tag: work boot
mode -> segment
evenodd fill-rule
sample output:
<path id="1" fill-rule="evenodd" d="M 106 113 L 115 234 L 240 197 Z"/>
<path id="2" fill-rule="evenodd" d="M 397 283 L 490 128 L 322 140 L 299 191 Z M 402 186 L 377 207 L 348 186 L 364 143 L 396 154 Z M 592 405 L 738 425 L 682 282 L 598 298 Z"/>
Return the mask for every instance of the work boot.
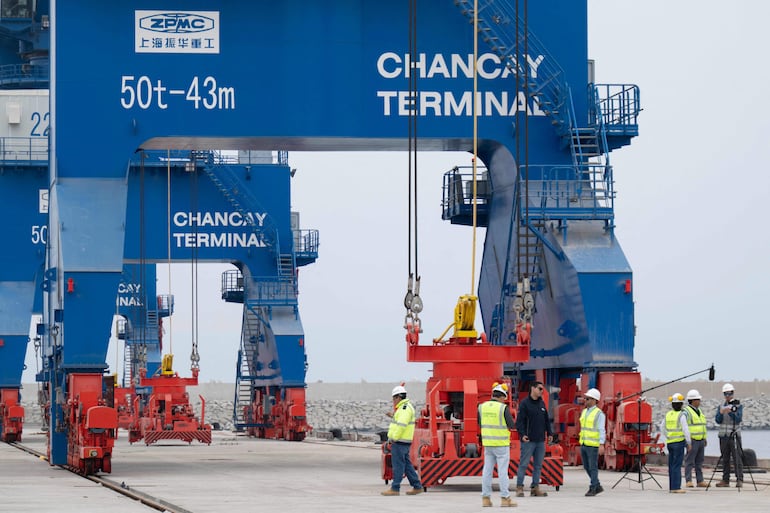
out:
<path id="1" fill-rule="evenodd" d="M 604 490 L 602 486 L 598 484 L 595 490 L 596 494 L 602 493 Z"/>
<path id="2" fill-rule="evenodd" d="M 719 487 L 729 487 L 729 483 L 730 482 L 722 480 L 724 481 L 720 481 L 714 486 Z"/>
<path id="3" fill-rule="evenodd" d="M 701 481 L 697 483 L 697 487 L 700 488 L 708 488 L 709 486 L 709 484 L 704 481 Z"/>
<path id="4" fill-rule="evenodd" d="M 687 481 L 686 483 L 686 487 L 689 488 L 693 488 L 694 486 L 692 482 L 693 481 Z"/>
<path id="5" fill-rule="evenodd" d="M 523 497 L 525 496 L 524 492 L 524 488 L 523 485 L 517 485 L 516 488 L 516 497 Z"/>
<path id="6" fill-rule="evenodd" d="M 510 497 L 502 497 L 501 500 L 501 507 L 516 507 L 517 503 L 513 501 Z"/>
<path id="7" fill-rule="evenodd" d="M 736 488 L 741 488 L 743 485 L 743 481 L 741 480 L 737 480 L 736 483 Z"/>
<path id="8" fill-rule="evenodd" d="M 542 491 L 539 486 L 534 486 L 536 487 L 531 487 L 530 494 L 530 496 L 543 497 L 547 496 L 547 492 Z"/>
<path id="9" fill-rule="evenodd" d="M 588 491 L 585 494 L 586 497 L 591 497 L 597 495 L 597 491 L 592 487 L 590 487 Z"/>
<path id="10" fill-rule="evenodd" d="M 400 491 L 394 490 L 392 488 L 388 488 L 388 489 L 382 492 L 381 491 L 381 495 L 386 496 L 398 496 L 400 495 Z"/>
<path id="11" fill-rule="evenodd" d="M 482 507 L 492 507 L 492 505 L 493 505 L 490 497 L 486 496 L 482 497 Z"/>
<path id="12" fill-rule="evenodd" d="M 405 491 L 406 495 L 416 495 L 424 492 L 423 488 L 412 488 L 412 489 L 406 492 Z"/>
<path id="13" fill-rule="evenodd" d="M 674 490 L 670 490 L 670 494 L 671 493 L 679 494 L 686 493 L 685 490 L 681 489 L 678 489 Z"/>

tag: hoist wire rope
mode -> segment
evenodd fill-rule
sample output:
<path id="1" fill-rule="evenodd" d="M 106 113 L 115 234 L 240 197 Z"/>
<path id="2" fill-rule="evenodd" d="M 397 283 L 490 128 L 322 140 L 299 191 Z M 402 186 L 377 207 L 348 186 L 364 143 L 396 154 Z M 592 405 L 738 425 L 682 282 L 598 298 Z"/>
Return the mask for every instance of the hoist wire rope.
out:
<path id="1" fill-rule="evenodd" d="M 171 162 L 170 149 L 167 149 L 167 258 L 168 280 L 168 290 L 169 300 L 173 295 L 172 290 L 171 247 Z M 173 342 L 172 315 L 169 315 L 168 319 L 169 323 L 168 336 L 169 343 L 168 354 L 173 354 Z"/>
<path id="2" fill-rule="evenodd" d="M 409 81 L 409 93 L 411 101 L 408 118 L 408 229 L 409 275 L 412 276 L 413 263 L 415 279 L 419 277 L 418 260 L 418 215 L 417 209 L 418 205 L 417 198 L 417 110 L 418 106 L 417 89 L 417 74 L 415 73 L 414 60 L 417 56 L 417 0 L 410 0 L 409 7 L 409 28 L 408 32 L 409 46 L 409 65 L 407 70 Z"/>
<path id="3" fill-rule="evenodd" d="M 477 231 L 477 172 L 478 150 L 478 107 L 477 103 L 478 83 L 478 0 L 474 0 L 473 33 L 473 100 L 472 104 L 473 132 L 472 186 L 473 187 L 472 210 L 472 227 L 471 276 L 469 293 L 472 297 L 474 291 L 475 283 L 476 249 Z"/>
<path id="4" fill-rule="evenodd" d="M 191 331 L 192 335 L 191 346 L 191 368 L 198 368 L 198 267 L 198 224 L 197 222 L 192 226 L 193 234 L 193 239 L 196 241 L 191 248 L 191 310 L 192 314 L 191 323 Z M 190 178 L 190 203 L 192 212 L 198 212 L 198 174 L 197 169 L 194 169 Z"/>
<path id="5" fill-rule="evenodd" d="M 529 82 L 529 62 L 528 64 L 529 52 L 528 23 L 528 0 L 524 0 L 524 62 L 524 94 L 525 98 L 524 111 L 524 120 L 525 124 L 524 135 L 524 159 L 525 163 L 524 192 L 525 201 L 524 230 L 527 235 L 527 240 L 529 237 L 529 174 L 530 170 L 529 165 L 529 105 L 530 97 L 529 93 L 530 89 Z M 525 250 L 525 265 L 529 266 L 530 258 L 530 246 L 527 242 Z M 527 278 L 529 274 L 528 268 L 523 272 L 523 277 Z"/>
<path id="6" fill-rule="evenodd" d="M 145 160 L 146 155 L 143 149 L 140 154 L 140 192 L 139 247 L 139 279 L 140 291 L 138 297 L 140 303 L 139 310 L 140 315 L 138 320 L 140 335 L 138 349 L 134 338 L 134 347 L 129 351 L 130 357 L 129 367 L 131 370 L 131 382 L 136 379 L 134 371 L 138 374 L 141 369 L 146 369 L 146 352 L 147 342 L 146 338 L 147 308 L 147 302 L 145 282 L 146 278 L 145 268 L 146 264 L 146 205 Z M 126 343 L 133 337 L 133 334 L 126 333 L 125 339 Z"/>

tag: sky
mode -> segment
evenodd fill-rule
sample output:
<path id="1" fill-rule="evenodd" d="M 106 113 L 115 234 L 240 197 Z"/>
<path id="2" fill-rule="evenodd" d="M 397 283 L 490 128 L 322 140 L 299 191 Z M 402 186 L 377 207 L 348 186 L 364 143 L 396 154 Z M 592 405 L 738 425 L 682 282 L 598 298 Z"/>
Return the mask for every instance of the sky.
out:
<path id="1" fill-rule="evenodd" d="M 770 232 L 767 227 L 770 181 L 766 153 L 770 140 L 770 72 L 763 55 L 770 46 L 770 2 L 760 0 L 727 2 L 710 0 L 589 0 L 589 57 L 595 60 L 597 83 L 636 83 L 641 91 L 640 135 L 629 146 L 611 153 L 616 183 L 616 235 L 634 272 L 635 321 L 637 328 L 635 359 L 644 378 L 670 380 L 716 365 L 717 380 L 769 379 L 766 318 L 768 311 Z M 319 260 L 300 270 L 300 311 L 306 336 L 309 382 L 393 382 L 429 378 L 430 365 L 406 362 L 403 322 L 407 272 L 406 186 L 407 157 L 406 153 L 291 153 L 288 160 L 297 173 L 293 180 L 292 207 L 300 212 L 302 228 L 320 229 Z M 424 343 L 440 335 L 452 321 L 457 297 L 472 291 L 472 241 L 469 227 L 453 226 L 440 218 L 441 175 L 455 165 L 470 165 L 470 155 L 462 153 L 420 153 L 418 263 L 422 281 Z M 234 381 L 241 317 L 241 306 L 219 300 L 220 274 L 228 266 L 212 265 L 199 271 L 199 340 L 201 381 Z M 170 329 L 177 371 L 185 375 L 190 349 L 189 266 L 172 268 L 171 291 L 177 296 L 177 310 Z M 159 294 L 166 290 L 168 267 L 158 266 Z M 24 382 L 35 380 L 31 343 Z M 484 229 L 479 231 L 477 264 L 480 260 Z M 108 362 L 114 367 L 116 345 L 112 342 Z"/>

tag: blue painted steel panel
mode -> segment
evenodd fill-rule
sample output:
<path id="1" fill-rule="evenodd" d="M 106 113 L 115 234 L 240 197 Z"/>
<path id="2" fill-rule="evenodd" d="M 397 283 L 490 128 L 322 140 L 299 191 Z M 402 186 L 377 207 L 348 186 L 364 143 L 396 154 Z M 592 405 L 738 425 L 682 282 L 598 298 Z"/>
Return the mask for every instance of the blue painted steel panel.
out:
<path id="1" fill-rule="evenodd" d="M 237 181 L 237 187 L 248 190 L 256 202 L 248 211 L 252 212 L 260 234 L 269 240 L 261 241 L 241 215 L 229 202 L 213 182 L 202 171 L 195 174 L 172 168 L 171 193 L 171 219 L 168 215 L 168 169 L 145 166 L 144 179 L 140 178 L 138 169 L 134 168 L 130 174 L 126 226 L 125 259 L 137 262 L 142 257 L 149 262 L 164 262 L 168 260 L 169 227 L 171 231 L 171 259 L 177 261 L 190 261 L 194 252 L 199 261 L 243 262 L 251 268 L 253 276 L 275 275 L 276 259 L 270 230 L 277 228 L 281 253 L 290 253 L 292 241 L 290 221 L 290 169 L 284 165 L 251 165 L 248 170 L 242 165 L 220 165 L 214 167 L 216 173 L 230 173 Z M 142 181 L 144 189 L 144 226 L 141 225 Z M 144 255 L 140 255 L 140 241 L 144 239 Z"/>
<path id="2" fill-rule="evenodd" d="M 123 245 L 125 234 L 126 193 L 128 187 L 123 179 L 61 179 L 52 189 L 52 201 L 57 209 L 59 229 L 66 233 L 66 237 L 62 237 L 60 249 L 61 267 L 66 271 L 122 271 Z"/>
<path id="3" fill-rule="evenodd" d="M 25 333 L 24 335 L 12 336 L 0 334 L 0 369 L 0 388 L 16 388 L 20 387 L 28 340 L 28 335 Z"/>
<path id="4" fill-rule="evenodd" d="M 124 169 L 117 163 L 137 147 L 187 147 L 319 149 L 406 149 L 406 115 L 403 98 L 408 88 L 403 63 L 408 44 L 407 1 L 352 0 L 320 5 L 314 0 L 267 3 L 240 2 L 170 1 L 164 4 L 165 13 L 206 11 L 219 20 L 218 32 L 201 38 L 217 48 L 219 53 L 191 53 L 179 47 L 186 37 L 156 31 L 155 39 L 138 29 L 146 13 L 136 9 L 155 5 L 118 4 L 83 0 L 57 3 L 55 95 L 60 99 L 89 97 L 88 115 L 83 114 L 81 101 L 56 101 L 58 174 L 69 176 L 120 176 Z M 472 27 L 453 2 L 421 2 L 418 16 L 419 52 L 425 54 L 419 87 L 425 96 L 419 125 L 424 149 L 469 149 L 472 127 L 469 103 L 463 104 L 463 96 L 472 92 L 472 78 L 463 69 L 472 50 Z M 576 84 L 573 91 L 576 112 L 586 112 L 587 41 L 585 1 L 559 0 L 529 5 L 529 28 L 548 45 L 549 54 L 563 67 L 567 80 Z M 505 69 L 482 44 L 484 77 L 479 88 L 485 94 L 478 128 L 485 137 L 512 146 L 513 77 L 500 78 Z M 540 161 L 560 157 L 549 119 L 541 113 L 530 118 L 531 157 Z M 91 155 L 100 166 L 81 166 L 80 144 L 70 144 L 88 132 Z M 82 55 L 104 54 L 97 68 Z M 487 92 L 506 106 L 501 109 L 486 101 Z M 254 70 L 270 70 L 270 76 L 261 77 Z M 243 66 L 243 55 L 251 55 L 249 66 Z M 158 136 L 172 138 L 147 143 Z M 109 30 L 101 23 L 110 19 Z M 96 36 L 101 30 L 110 37 Z"/>
<path id="5" fill-rule="evenodd" d="M 116 296 L 121 273 L 83 272 L 66 272 L 63 277 L 64 315 L 64 326 L 65 341 L 62 362 L 62 367 L 72 370 L 85 369 L 106 369 L 106 356 L 115 308 L 114 300 Z M 72 282 L 72 292 L 68 291 L 70 278 Z M 103 301 L 94 300 L 101 297 L 107 299 Z"/>
<path id="6" fill-rule="evenodd" d="M 22 282 L 0 282 L 0 338 L 4 335 L 28 335 L 32 311 L 35 292 L 34 281 L 26 281 Z"/>
<path id="7" fill-rule="evenodd" d="M 0 172 L 0 218 L 7 220 L 2 229 L 3 249 L 0 253 L 0 281 L 34 280 L 36 274 L 45 260 L 45 243 L 48 233 L 48 204 L 47 179 L 45 171 L 41 169 L 26 168 L 22 170 Z"/>
<path id="8" fill-rule="evenodd" d="M 563 252 L 566 258 L 560 261 L 552 252 L 545 250 L 546 288 L 537 294 L 537 309 L 532 336 L 532 358 L 524 367 L 528 369 L 550 368 L 581 369 L 588 367 L 619 368 L 631 368 L 637 366 L 633 361 L 634 333 L 633 302 L 632 293 L 625 293 L 625 283 L 632 278 L 631 270 L 617 242 L 600 222 L 570 223 L 565 236 L 557 230 L 548 230 L 547 236 L 551 244 Z"/>
<path id="9" fill-rule="evenodd" d="M 283 386 L 304 386 L 307 361 L 304 344 L 304 334 L 300 318 L 295 309 L 290 307 L 273 307 L 270 316 L 270 327 L 275 337 L 278 356 L 278 361 L 280 365 L 281 382 Z"/>

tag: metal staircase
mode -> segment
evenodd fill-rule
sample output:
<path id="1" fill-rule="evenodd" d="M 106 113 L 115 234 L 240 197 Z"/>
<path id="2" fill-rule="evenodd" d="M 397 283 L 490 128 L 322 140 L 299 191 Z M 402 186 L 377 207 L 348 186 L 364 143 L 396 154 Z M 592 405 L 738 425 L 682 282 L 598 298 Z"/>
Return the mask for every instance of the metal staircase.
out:
<path id="1" fill-rule="evenodd" d="M 504 344 L 514 337 L 519 315 L 508 314 L 521 300 L 522 283 L 528 279 L 533 295 L 543 288 L 542 249 L 547 246 L 559 259 L 563 258 L 561 252 L 550 244 L 544 234 L 546 222 L 552 219 L 564 224 L 569 220 L 603 220 L 610 231 L 614 226 L 614 192 L 607 137 L 607 122 L 635 126 L 638 109 L 638 91 L 635 87 L 619 86 L 605 91 L 613 96 L 602 100 L 598 86 L 590 83 L 588 91 L 589 114 L 586 126 L 579 126 L 570 89 L 563 70 L 544 45 L 526 26 L 524 20 L 517 16 L 515 5 L 506 0 L 480 0 L 478 4 L 478 26 L 479 36 L 515 77 L 517 90 L 526 94 L 528 102 L 535 103 L 550 120 L 564 148 L 570 148 L 571 165 L 537 165 L 526 168 L 519 165 L 513 209 L 511 215 L 511 231 L 500 301 L 493 311 L 493 340 Z M 474 2 L 470 0 L 453 0 L 465 17 L 474 20 Z M 633 127 L 616 132 L 624 137 L 635 136 Z M 536 74 L 530 70 L 531 55 L 539 62 Z M 602 111 L 603 107 L 613 109 L 610 115 Z"/>
<path id="2" fill-rule="evenodd" d="M 248 427 L 257 427 L 254 423 L 249 420 L 253 418 L 252 413 L 255 383 L 258 377 L 257 372 L 258 350 L 262 335 L 259 318 L 244 305 L 243 313 L 241 346 L 238 352 L 238 358 L 233 418 L 236 429 L 241 430 Z"/>
<path id="3" fill-rule="evenodd" d="M 192 151 L 191 159 L 195 166 L 199 166 L 220 191 L 225 198 L 246 220 L 253 219 L 253 213 L 262 210 L 259 202 L 249 190 L 240 181 L 228 167 L 220 164 L 215 153 L 210 151 Z M 282 252 L 279 237 L 279 232 L 269 215 L 264 218 L 264 224 L 261 228 L 255 222 L 250 223 L 251 229 L 261 242 L 270 247 L 276 259 L 277 276 L 293 279 L 296 266 L 294 251 L 290 247 L 288 253 Z"/>
<path id="4" fill-rule="evenodd" d="M 511 71 L 516 78 L 519 90 L 525 93 L 551 120 L 565 147 L 569 146 L 573 163 L 579 176 L 588 171 L 589 167 L 609 167 L 609 157 L 602 113 L 594 116 L 595 125 L 579 128 L 574 110 L 571 91 L 563 70 L 536 36 L 526 28 L 523 19 L 517 18 L 515 7 L 506 0 L 488 0 L 479 2 L 478 22 L 480 37 Z M 454 0 L 464 16 L 472 20 L 474 13 L 472 0 Z M 542 58 L 535 74 L 530 72 L 527 60 L 530 56 L 524 54 L 525 48 L 528 54 Z M 592 90 L 588 100 L 599 100 Z M 595 101 L 593 108 L 601 111 L 601 103 Z"/>

